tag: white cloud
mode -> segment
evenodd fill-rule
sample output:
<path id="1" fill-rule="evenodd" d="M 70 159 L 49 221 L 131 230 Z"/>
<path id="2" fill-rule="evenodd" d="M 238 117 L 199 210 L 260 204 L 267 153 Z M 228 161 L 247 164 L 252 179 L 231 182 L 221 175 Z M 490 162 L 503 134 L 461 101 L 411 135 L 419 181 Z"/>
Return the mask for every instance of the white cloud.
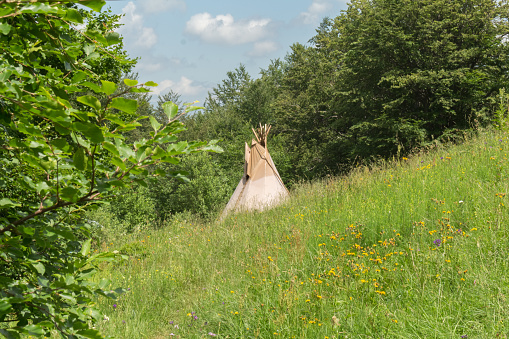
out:
<path id="1" fill-rule="evenodd" d="M 179 69 L 188 68 L 196 68 L 196 64 L 190 62 L 187 58 L 169 57 L 162 55 L 157 55 L 145 54 L 138 62 L 136 66 L 135 70 L 141 73 L 147 72 L 152 73 L 163 71 L 178 67 Z"/>
<path id="2" fill-rule="evenodd" d="M 198 84 L 198 85 L 193 84 L 193 81 L 189 79 L 184 76 L 183 75 L 177 83 L 171 80 L 164 80 L 159 82 L 157 87 L 152 88 L 151 94 L 155 95 L 159 95 L 166 91 L 170 89 L 179 94 L 183 96 L 196 96 L 205 92 L 206 88 L 203 86 Z"/>
<path id="3" fill-rule="evenodd" d="M 167 11 L 172 9 L 185 10 L 186 6 L 185 1 L 179 0 L 144 0 L 139 2 L 142 10 L 147 13 L 158 13 Z"/>
<path id="4" fill-rule="evenodd" d="M 129 2 L 122 10 L 125 15 L 121 18 L 120 23 L 124 25 L 117 31 L 123 36 L 127 45 L 133 45 L 134 47 L 149 48 L 154 46 L 157 42 L 157 36 L 153 28 L 144 26 L 144 21 L 143 17 L 139 12 L 133 2 Z"/>
<path id="5" fill-rule="evenodd" d="M 312 4 L 308 7 L 307 11 L 300 14 L 299 19 L 305 24 L 315 24 L 320 21 L 324 13 L 331 9 L 332 5 L 329 0 L 313 0 Z"/>
<path id="6" fill-rule="evenodd" d="M 270 53 L 275 51 L 278 50 L 278 45 L 273 41 L 262 41 L 260 42 L 256 42 L 254 45 L 253 50 L 248 53 L 249 56 L 258 57 L 266 56 Z"/>
<path id="7" fill-rule="evenodd" d="M 161 63 L 151 63 L 143 62 L 143 59 L 142 59 L 137 63 L 136 68 L 136 69 L 140 71 L 153 72 L 159 71 L 163 69 L 163 64 Z"/>
<path id="8" fill-rule="evenodd" d="M 264 38 L 269 32 L 268 27 L 271 19 L 249 20 L 241 20 L 236 22 L 231 14 L 212 16 L 207 12 L 194 15 L 190 19 L 186 24 L 186 32 L 192 35 L 198 36 L 202 40 L 209 43 L 219 43 L 231 45 L 236 45 L 254 42 Z"/>

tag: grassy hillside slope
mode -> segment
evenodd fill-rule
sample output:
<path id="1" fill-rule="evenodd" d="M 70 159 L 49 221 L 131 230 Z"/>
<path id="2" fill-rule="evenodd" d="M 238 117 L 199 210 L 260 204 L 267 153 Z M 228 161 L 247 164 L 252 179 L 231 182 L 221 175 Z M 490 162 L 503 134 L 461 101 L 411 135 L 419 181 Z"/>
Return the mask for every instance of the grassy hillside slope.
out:
<path id="1" fill-rule="evenodd" d="M 486 338 L 506 337 L 509 332 L 509 270 L 508 162 L 509 140 L 506 135 L 490 132 L 451 148 L 440 148 L 373 169 L 359 168 L 348 176 L 313 185 L 302 185 L 285 204 L 266 212 L 232 216 L 223 222 L 200 223 L 178 220 L 159 231 L 139 232 L 102 245 L 129 255 L 127 262 L 103 267 L 102 276 L 113 280 L 112 287 L 122 286 L 130 290 L 115 302 L 100 300 L 109 318 L 102 323 L 104 332 L 119 338 L 203 338 L 215 336 L 225 338 Z"/>

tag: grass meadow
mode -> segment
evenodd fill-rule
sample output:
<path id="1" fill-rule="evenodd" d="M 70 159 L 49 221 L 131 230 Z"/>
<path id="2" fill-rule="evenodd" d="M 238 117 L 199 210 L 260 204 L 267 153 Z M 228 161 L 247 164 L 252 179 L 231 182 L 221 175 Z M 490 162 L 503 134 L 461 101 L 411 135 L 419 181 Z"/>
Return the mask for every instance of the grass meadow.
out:
<path id="1" fill-rule="evenodd" d="M 108 317 L 99 325 L 104 334 L 122 338 L 483 338 L 507 338 L 509 331 L 509 200 L 509 138 L 500 132 L 486 132 L 459 145 L 448 147 L 438 146 L 428 151 L 370 168 L 358 168 L 348 175 L 317 183 L 300 185 L 285 203 L 269 211 L 231 215 L 225 221 L 201 222 L 190 218 L 174 220 L 161 229 L 120 236 L 98 245 L 96 251 L 117 250 L 130 258 L 116 264 L 103 264 L 99 278 L 110 278 L 112 288 L 123 287 L 129 290 L 115 301 L 102 299 L 97 301 Z"/>

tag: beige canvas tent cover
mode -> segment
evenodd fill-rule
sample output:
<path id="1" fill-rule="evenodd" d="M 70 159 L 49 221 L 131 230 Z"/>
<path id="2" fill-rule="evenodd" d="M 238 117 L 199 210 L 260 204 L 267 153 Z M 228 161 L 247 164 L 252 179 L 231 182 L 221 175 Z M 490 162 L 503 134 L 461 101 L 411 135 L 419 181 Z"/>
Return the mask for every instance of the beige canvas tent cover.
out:
<path id="1" fill-rule="evenodd" d="M 267 149 L 267 134 L 269 133 L 271 126 L 261 124 L 257 130 L 253 129 L 256 139 L 253 139 L 250 147 L 245 143 L 245 153 L 244 174 L 223 212 L 223 218 L 227 214 L 233 211 L 261 210 L 275 206 L 289 195 L 288 191 L 283 183 Z"/>

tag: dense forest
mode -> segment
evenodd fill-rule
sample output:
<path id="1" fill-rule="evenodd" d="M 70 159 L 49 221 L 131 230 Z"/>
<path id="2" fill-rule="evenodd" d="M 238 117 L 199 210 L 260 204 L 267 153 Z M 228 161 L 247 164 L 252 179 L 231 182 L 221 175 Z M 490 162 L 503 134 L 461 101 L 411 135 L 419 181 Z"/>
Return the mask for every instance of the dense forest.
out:
<path id="1" fill-rule="evenodd" d="M 0 1 L 0 270 L 0 323 L 13 324 L 0 329 L 1 334 L 15 339 L 19 333 L 42 336 L 53 328 L 68 337 L 100 338 L 98 332 L 87 327 L 102 317 L 90 311 L 93 294 L 113 296 L 104 283 L 90 284 L 94 261 L 113 260 L 118 254 L 106 253 L 90 257 L 91 237 L 122 234 L 141 227 L 159 227 L 170 218 L 185 213 L 213 219 L 226 203 L 242 174 L 244 143 L 252 138 L 251 128 L 261 123 L 273 125 L 268 146 L 284 182 L 291 187 L 301 182 L 343 174 L 360 165 L 372 164 L 383 159 L 398 158 L 444 141 L 460 140 L 464 132 L 493 124 L 505 111 L 509 49 L 507 42 L 509 9 L 507 1 L 385 0 L 352 0 L 347 9 L 334 18 L 325 18 L 307 44 L 295 43 L 284 60 L 274 60 L 260 74 L 250 75 L 242 64 L 233 70 L 210 93 L 202 109 L 181 102 L 179 94 L 171 91 L 152 102 L 148 93 L 155 82 L 140 84 L 132 70 L 137 60 L 130 59 L 117 32 L 119 17 L 108 11 L 99 12 L 106 2 L 100 0 L 78 1 L 92 11 L 79 8 L 73 3 Z"/>

